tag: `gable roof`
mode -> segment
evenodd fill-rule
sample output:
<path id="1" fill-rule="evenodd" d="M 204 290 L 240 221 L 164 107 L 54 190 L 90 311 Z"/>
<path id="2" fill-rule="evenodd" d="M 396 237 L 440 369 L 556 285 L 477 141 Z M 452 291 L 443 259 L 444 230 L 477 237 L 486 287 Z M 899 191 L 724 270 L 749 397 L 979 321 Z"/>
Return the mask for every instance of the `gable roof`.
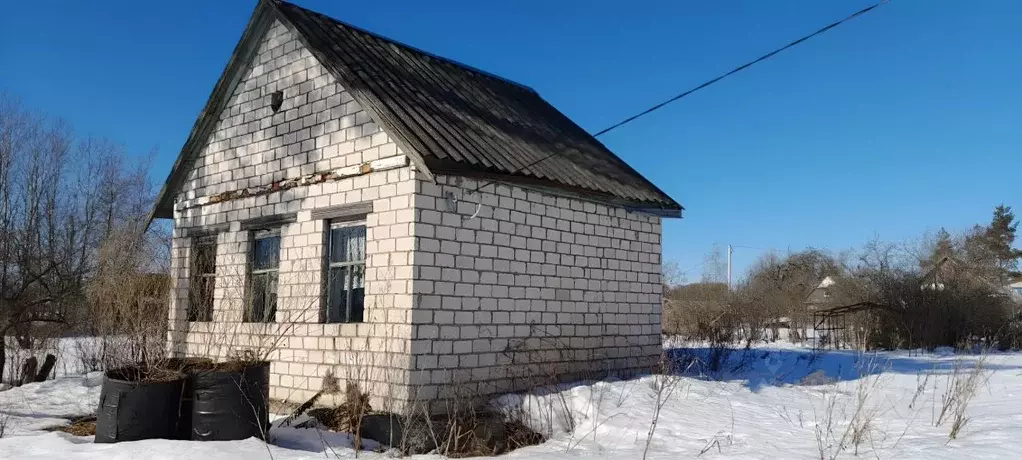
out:
<path id="1" fill-rule="evenodd" d="M 394 41 L 297 6 L 275 0 L 260 0 L 239 44 L 190 135 L 160 195 L 152 217 L 172 217 L 174 195 L 218 120 L 219 113 L 242 77 L 263 33 L 275 19 L 287 26 L 331 74 L 384 129 L 427 175 L 450 174 L 531 185 L 645 212 L 680 218 L 682 207 L 528 87 Z"/>

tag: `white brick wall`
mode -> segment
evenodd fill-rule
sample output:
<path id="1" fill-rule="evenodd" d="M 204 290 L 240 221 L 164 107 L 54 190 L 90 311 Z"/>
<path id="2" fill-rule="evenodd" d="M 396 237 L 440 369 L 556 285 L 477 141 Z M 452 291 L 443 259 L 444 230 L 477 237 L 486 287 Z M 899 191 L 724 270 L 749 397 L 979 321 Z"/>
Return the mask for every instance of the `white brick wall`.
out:
<path id="1" fill-rule="evenodd" d="M 412 362 L 409 351 L 412 273 L 414 171 L 407 167 L 197 207 L 176 207 L 172 270 L 175 276 L 170 317 L 169 347 L 174 354 L 221 356 L 247 349 L 271 350 L 271 397 L 302 401 L 318 390 L 328 369 L 341 379 L 358 379 L 375 398 L 379 408 L 388 395 L 401 400 L 407 392 L 407 370 Z M 278 23 L 266 34 L 255 61 L 222 114 L 220 123 L 177 197 L 181 202 L 248 187 L 264 186 L 278 180 L 355 165 L 400 154 L 399 149 L 284 26 Z M 310 209 L 370 201 L 374 211 L 366 217 L 367 243 L 365 324 L 319 324 L 318 320 L 326 222 L 312 219 Z M 281 256 L 277 324 L 241 323 L 251 232 L 241 230 L 240 222 L 255 217 L 297 213 L 297 222 L 281 227 Z M 186 322 L 191 236 L 217 226 L 227 228 L 218 235 L 217 270 L 214 322 Z M 282 89 L 285 102 L 275 115 L 270 108 L 270 94 Z"/>
<path id="2" fill-rule="evenodd" d="M 413 386 L 421 398 L 446 397 L 462 391 L 478 394 L 526 389 L 554 378 L 576 378 L 612 372 L 648 371 L 660 354 L 661 218 L 506 185 L 487 185 L 478 193 L 468 193 L 479 185 L 474 180 L 440 176 L 437 184 L 419 179 L 416 196 L 415 306 L 411 347 L 414 355 Z"/>
<path id="3" fill-rule="evenodd" d="M 477 394 L 524 389 L 553 375 L 569 378 L 615 371 L 647 370 L 660 351 L 660 218 L 505 185 L 489 185 L 476 194 L 466 194 L 477 185 L 472 181 L 440 176 L 437 183 L 421 179 L 411 166 L 206 205 L 200 198 L 401 155 L 399 148 L 282 24 L 275 24 L 263 40 L 252 66 L 221 115 L 220 122 L 177 197 L 172 258 L 173 289 L 168 346 L 173 354 L 220 357 L 245 350 L 271 350 L 271 397 L 302 402 L 319 389 L 327 370 L 343 380 L 357 380 L 373 395 L 375 408 L 398 407 L 411 398 L 450 397 L 455 390 Z M 367 217 L 365 322 L 360 324 L 319 324 L 326 221 L 312 219 L 312 209 L 369 201 L 374 209 Z M 281 255 L 277 323 L 242 323 L 251 235 L 240 223 L 249 219 L 294 213 L 298 219 L 281 227 Z M 188 322 L 186 316 L 192 236 L 219 228 L 214 321 Z M 270 94 L 284 90 L 284 104 L 275 115 L 270 108 Z M 453 205 L 445 193 L 460 199 Z"/>

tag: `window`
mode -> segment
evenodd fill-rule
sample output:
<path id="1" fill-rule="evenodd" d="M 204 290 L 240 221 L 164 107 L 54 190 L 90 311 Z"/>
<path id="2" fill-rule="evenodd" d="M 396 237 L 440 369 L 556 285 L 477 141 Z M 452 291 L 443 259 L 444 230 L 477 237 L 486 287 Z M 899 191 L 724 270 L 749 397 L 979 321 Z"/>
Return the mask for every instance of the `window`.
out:
<path id="1" fill-rule="evenodd" d="M 214 294 L 215 290 L 216 270 L 216 234 L 193 238 L 191 256 L 191 277 L 187 315 L 188 321 L 200 321 L 207 322 L 212 320 Z"/>
<path id="2" fill-rule="evenodd" d="M 277 299 L 278 276 L 280 253 L 280 232 L 278 228 L 269 230 L 257 230 L 252 232 L 253 240 L 249 279 L 250 305 L 246 321 L 253 322 L 273 322 L 275 318 Z"/>
<path id="3" fill-rule="evenodd" d="M 326 261 L 327 270 L 326 277 L 326 296 L 321 317 L 323 322 L 332 323 L 341 322 L 345 323 L 362 322 L 364 314 L 365 254 L 366 228 L 363 224 L 343 223 L 332 223 L 329 228 Z"/>

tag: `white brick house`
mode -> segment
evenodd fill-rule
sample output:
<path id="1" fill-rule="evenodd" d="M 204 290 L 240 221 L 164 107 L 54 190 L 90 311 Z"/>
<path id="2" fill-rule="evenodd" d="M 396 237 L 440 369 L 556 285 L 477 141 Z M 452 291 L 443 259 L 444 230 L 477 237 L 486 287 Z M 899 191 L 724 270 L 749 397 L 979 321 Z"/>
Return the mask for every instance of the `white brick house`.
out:
<path id="1" fill-rule="evenodd" d="M 222 356 L 247 350 L 266 352 L 271 360 L 271 397 L 299 401 L 314 394 L 328 370 L 342 379 L 359 379 L 380 406 L 451 397 L 457 392 L 480 394 L 524 389 L 547 378 L 571 378 L 588 373 L 646 371 L 660 353 L 661 217 L 680 217 L 681 207 L 527 87 L 386 39 L 287 3 L 262 0 L 186 143 L 158 199 L 153 218 L 173 218 L 172 288 L 168 342 L 170 354 Z"/>

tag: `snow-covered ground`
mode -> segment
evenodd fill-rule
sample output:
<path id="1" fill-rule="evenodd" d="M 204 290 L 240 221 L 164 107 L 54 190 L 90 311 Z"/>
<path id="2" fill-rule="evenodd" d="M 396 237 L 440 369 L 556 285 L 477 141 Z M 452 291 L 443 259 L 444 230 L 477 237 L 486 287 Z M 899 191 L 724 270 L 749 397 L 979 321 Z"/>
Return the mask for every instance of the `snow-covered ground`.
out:
<path id="1" fill-rule="evenodd" d="M 788 345 L 756 348 L 729 356 L 721 371 L 711 371 L 703 364 L 710 353 L 709 348 L 675 349 L 667 351 L 687 371 L 681 376 L 647 376 L 635 379 L 580 383 L 540 395 L 507 395 L 497 400 L 506 410 L 523 412 L 535 428 L 551 436 L 546 443 L 513 451 L 506 457 L 530 460 L 579 458 L 640 459 L 647 448 L 647 436 L 659 403 L 659 414 L 646 459 L 706 458 L 787 459 L 852 458 L 871 458 L 958 459 L 963 458 L 1012 459 L 1022 457 L 1022 353 L 967 355 L 907 351 L 860 355 L 854 352 L 831 351 L 816 355 L 810 350 Z M 91 444 L 91 438 L 41 430 L 63 422 L 58 417 L 91 412 L 98 404 L 98 373 L 68 377 L 0 392 L 0 424 L 7 413 L 7 434 L 0 441 L 0 458 L 190 459 L 263 458 L 284 459 L 355 458 L 348 436 L 309 429 L 273 429 L 274 446 L 252 439 L 235 442 L 193 442 L 158 440 L 101 445 Z M 955 440 L 948 440 L 953 421 L 937 422 L 943 399 L 956 377 L 959 383 L 976 374 L 977 391 L 966 410 L 967 422 Z M 391 458 L 392 454 L 362 451 L 358 458 Z"/>

